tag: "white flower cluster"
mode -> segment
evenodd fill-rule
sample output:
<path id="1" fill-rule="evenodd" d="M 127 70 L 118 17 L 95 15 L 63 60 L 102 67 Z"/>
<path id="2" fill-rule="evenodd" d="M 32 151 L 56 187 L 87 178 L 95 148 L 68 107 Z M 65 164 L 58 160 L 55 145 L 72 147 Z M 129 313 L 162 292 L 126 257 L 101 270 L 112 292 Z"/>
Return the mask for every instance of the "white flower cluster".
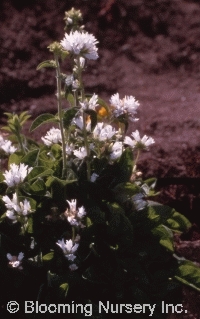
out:
<path id="1" fill-rule="evenodd" d="M 23 202 L 19 202 L 16 193 L 14 193 L 13 196 L 13 198 L 11 199 L 6 195 L 2 197 L 2 199 L 4 202 L 7 209 L 6 216 L 14 223 L 16 223 L 18 219 L 18 217 L 22 216 L 25 217 L 29 214 L 31 213 L 31 207 L 30 203 L 26 198 Z"/>
<path id="2" fill-rule="evenodd" d="M 124 144 L 128 145 L 129 146 L 134 149 L 134 148 L 143 149 L 148 149 L 149 146 L 155 143 L 154 139 L 145 135 L 141 138 L 138 130 L 135 130 L 137 131 L 131 133 L 131 135 L 133 138 L 134 139 L 130 138 L 132 137 L 126 136 L 124 140 Z"/>
<path id="3" fill-rule="evenodd" d="M 22 265 L 22 261 L 24 257 L 24 255 L 21 251 L 18 255 L 19 256 L 13 256 L 9 253 L 7 254 L 7 258 L 9 261 L 9 267 L 13 268 L 17 268 L 17 269 L 21 270 L 23 269 L 21 263 Z"/>
<path id="4" fill-rule="evenodd" d="M 16 147 L 12 145 L 11 141 L 9 140 L 4 139 L 3 136 L 0 135 L 0 149 L 2 149 L 5 153 L 9 155 L 14 153 L 17 149 Z"/>
<path id="5" fill-rule="evenodd" d="M 79 147 L 79 149 L 73 151 L 74 155 L 80 160 L 83 160 L 87 155 L 87 151 L 85 147 L 83 146 L 84 147 Z"/>
<path id="6" fill-rule="evenodd" d="M 80 228 L 84 228 L 85 226 L 82 222 L 82 220 L 86 214 L 86 212 L 83 206 L 77 208 L 77 199 L 73 199 L 70 201 L 67 200 L 69 207 L 64 213 L 65 218 L 67 219 L 71 226 L 76 227 L 76 231 L 80 229 Z M 77 234 L 74 240 L 66 240 L 66 242 L 63 238 L 62 240 L 58 240 L 57 244 L 62 250 L 65 256 L 68 260 L 70 262 L 69 269 L 73 271 L 79 268 L 78 267 L 74 262 L 76 258 L 75 254 L 79 246 L 78 242 L 80 241 L 80 236 L 78 235 Z"/>
<path id="7" fill-rule="evenodd" d="M 93 131 L 93 135 L 94 139 L 101 141 L 106 141 L 112 138 L 116 133 L 116 130 L 110 125 L 102 123 L 104 122 L 99 122 L 95 127 Z"/>
<path id="8" fill-rule="evenodd" d="M 59 239 L 57 243 L 56 243 L 62 250 L 65 256 L 71 264 L 70 263 L 69 269 L 73 271 L 77 269 L 78 269 L 78 267 L 74 262 L 75 258 L 76 260 L 76 256 L 75 254 L 79 246 L 79 244 L 75 242 L 74 243 L 71 239 L 69 240 L 64 241 L 64 239 L 60 240 Z"/>
<path id="9" fill-rule="evenodd" d="M 86 213 L 85 209 L 82 205 L 80 208 L 77 208 L 77 201 L 78 200 L 74 199 L 71 201 L 67 201 L 69 205 L 69 209 L 66 210 L 64 214 L 71 226 L 75 226 L 77 227 L 84 228 L 85 226 L 82 222 L 83 217 L 85 217 Z"/>
<path id="10" fill-rule="evenodd" d="M 131 137 L 126 135 L 122 142 L 122 137 L 121 132 L 116 130 L 113 126 L 107 123 L 101 122 L 97 123 L 93 130 L 91 130 L 91 119 L 89 115 L 86 119 L 85 128 L 87 132 L 89 139 L 94 141 L 94 143 L 89 143 L 89 149 L 99 154 L 100 148 L 96 144 L 96 142 L 106 142 L 105 147 L 101 149 L 103 152 L 106 148 L 109 154 L 109 158 L 112 162 L 116 160 L 123 154 L 124 146 L 128 146 L 134 149 L 147 149 L 148 151 L 149 146 L 155 143 L 154 139 L 145 135 L 141 138 L 138 130 L 131 133 Z M 119 97 L 119 93 L 117 93 L 112 96 L 110 101 L 112 105 L 111 106 L 114 117 L 118 117 L 123 114 L 126 114 L 131 117 L 132 120 L 136 120 L 135 115 L 139 104 L 133 96 L 125 96 L 121 101 Z M 84 130 L 83 112 L 86 110 L 91 110 L 96 111 L 98 104 L 98 96 L 94 94 L 90 99 L 86 99 L 83 103 L 79 102 L 81 107 L 77 116 L 72 120 L 72 124 L 75 124 L 80 130 Z M 66 155 L 70 156 L 74 155 L 77 159 L 82 160 L 88 155 L 87 151 L 85 146 L 80 144 L 78 148 L 76 147 L 74 142 L 66 145 Z M 61 134 L 59 129 L 52 128 L 52 129 L 48 131 L 45 137 L 42 137 L 42 139 L 46 145 L 50 146 L 54 143 L 61 143 Z M 76 129 L 74 132 L 74 138 L 78 141 L 79 136 L 80 132 Z M 98 150 L 95 148 L 97 146 Z"/>
<path id="11" fill-rule="evenodd" d="M 84 102 L 80 102 L 81 109 L 84 110 L 95 110 L 98 105 L 99 105 L 98 102 L 98 95 L 94 94 L 93 95 L 89 100 L 87 99 L 86 98 Z"/>
<path id="12" fill-rule="evenodd" d="M 110 159 L 113 161 L 117 159 L 122 155 L 123 149 L 123 143 L 119 141 L 115 141 L 117 142 L 111 144 L 110 149 Z"/>
<path id="13" fill-rule="evenodd" d="M 121 115 L 128 115 L 130 120 L 132 121 L 136 121 L 139 119 L 135 118 L 135 115 L 139 106 L 139 102 L 132 96 L 126 96 L 122 99 L 119 98 L 119 93 L 115 93 L 117 94 L 112 95 L 110 101 L 111 105 L 113 108 L 113 113 L 115 117 L 119 117 Z"/>
<path id="14" fill-rule="evenodd" d="M 11 164 L 10 166 L 10 170 L 8 171 L 6 170 L 4 174 L 3 174 L 5 178 L 4 181 L 8 186 L 8 187 L 12 187 L 16 186 L 22 182 L 23 182 L 26 177 L 30 172 L 32 169 L 32 167 L 27 167 L 29 166 L 22 163 L 19 164 L 21 165 Z"/>
<path id="15" fill-rule="evenodd" d="M 52 127 L 46 134 L 43 138 L 42 136 L 41 138 L 45 145 L 50 146 L 53 144 L 56 144 L 61 143 L 62 139 L 61 138 L 61 133 L 60 129 Z"/>
<path id="16" fill-rule="evenodd" d="M 65 33 L 65 37 L 64 38 L 61 42 L 62 48 L 70 52 L 75 55 L 79 55 L 84 57 L 90 60 L 96 60 L 98 57 L 97 49 L 96 45 L 98 42 L 95 37 L 87 32 L 82 32 L 77 31 L 73 32 L 70 32 L 70 34 Z"/>

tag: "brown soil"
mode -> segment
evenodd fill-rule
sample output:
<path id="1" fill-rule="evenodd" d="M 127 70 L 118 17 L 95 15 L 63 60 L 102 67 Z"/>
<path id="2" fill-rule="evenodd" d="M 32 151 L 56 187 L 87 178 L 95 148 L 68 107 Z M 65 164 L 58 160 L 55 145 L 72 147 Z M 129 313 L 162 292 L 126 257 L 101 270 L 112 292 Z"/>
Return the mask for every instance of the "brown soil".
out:
<path id="1" fill-rule="evenodd" d="M 5 123 L 4 112 L 19 112 L 27 109 L 33 118 L 44 112 L 56 112 L 55 89 L 55 73 L 49 70 L 36 71 L 37 66 L 41 61 L 53 58 L 46 47 L 52 42 L 63 38 L 64 30 L 64 12 L 68 10 L 73 6 L 82 11 L 87 31 L 93 33 L 99 41 L 99 60 L 89 63 L 84 77 L 87 91 L 91 93 L 97 93 L 108 101 L 113 93 L 119 92 L 121 96 L 128 95 L 134 95 L 141 103 L 139 114 L 140 121 L 130 127 L 128 133 L 138 128 L 142 134 L 152 135 L 156 142 L 149 152 L 142 155 L 138 166 L 144 172 L 144 177 L 155 176 L 160 180 L 160 193 L 158 200 L 171 205 L 184 214 L 193 222 L 200 226 L 198 214 L 200 210 L 200 197 L 199 193 L 200 183 L 200 69 L 200 4 L 198 0 L 153 0 L 149 1 L 141 0 L 104 0 L 100 1 L 88 0 L 50 0 L 46 1 L 30 0 L 25 2 L 17 0 L 1 0 L 0 5 L 1 18 L 0 23 L 0 54 L 1 58 L 0 77 L 0 117 L 1 123 Z M 200 303 L 198 299 L 192 309 L 193 314 L 190 318 L 200 318 Z M 200 234 L 198 227 L 187 236 L 187 241 L 198 241 L 200 237 L 196 238 L 194 233 Z M 37 138 L 41 136 L 41 131 L 36 133 Z"/>

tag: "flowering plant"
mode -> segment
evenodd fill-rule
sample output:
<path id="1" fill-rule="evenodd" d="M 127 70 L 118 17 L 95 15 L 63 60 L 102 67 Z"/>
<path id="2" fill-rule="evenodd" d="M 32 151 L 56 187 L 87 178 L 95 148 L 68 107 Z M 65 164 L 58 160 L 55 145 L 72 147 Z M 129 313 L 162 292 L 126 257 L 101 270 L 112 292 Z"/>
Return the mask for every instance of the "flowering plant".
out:
<path id="1" fill-rule="evenodd" d="M 37 69 L 51 67 L 55 69 L 57 86 L 57 114 L 44 113 L 35 119 L 30 128 L 31 133 L 45 123 L 52 123 L 53 127 L 38 142 L 25 137 L 22 133 L 23 125 L 29 118 L 28 112 L 24 112 L 20 115 L 7 113 L 9 124 L 1 129 L 8 131 L 10 135 L 0 136 L 0 148 L 2 171 L 0 175 L 0 205 L 1 209 L 0 230 L 0 249 L 1 259 L 0 276 L 2 283 L 0 297 L 3 305 L 9 300 L 37 300 L 46 304 L 77 301 L 82 304 L 97 304 L 99 300 L 133 304 L 157 304 L 154 314 L 154 318 L 166 318 L 160 307 L 162 300 L 174 301 L 180 282 L 200 289 L 198 280 L 199 270 L 195 264 L 176 255 L 173 240 L 173 232 L 182 232 L 190 228 L 190 221 L 170 207 L 161 205 L 149 199 L 155 195 L 155 178 L 143 181 L 141 173 L 136 169 L 140 151 L 149 149 L 154 143 L 154 139 L 145 135 L 141 137 L 137 129 L 130 136 L 126 135 L 130 120 L 134 124 L 140 103 L 132 96 L 121 97 L 118 93 L 112 95 L 108 104 L 95 94 L 91 95 L 87 94 L 84 88 L 83 73 L 89 61 L 98 59 L 97 39 L 92 35 L 84 31 L 84 27 L 80 25 L 82 18 L 81 12 L 73 9 L 65 13 L 66 31 L 63 40 L 50 44 L 49 49 L 53 55 L 53 59 L 41 63 Z M 68 58 L 73 64 L 71 74 L 61 73 L 60 62 Z"/>

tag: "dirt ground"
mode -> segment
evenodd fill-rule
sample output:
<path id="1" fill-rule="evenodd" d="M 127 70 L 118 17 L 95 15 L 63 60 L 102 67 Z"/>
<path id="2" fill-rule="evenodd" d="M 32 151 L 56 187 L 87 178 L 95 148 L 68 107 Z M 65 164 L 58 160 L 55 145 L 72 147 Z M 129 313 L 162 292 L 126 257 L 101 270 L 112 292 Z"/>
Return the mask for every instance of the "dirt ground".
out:
<path id="1" fill-rule="evenodd" d="M 138 166 L 143 171 L 144 177 L 154 176 L 158 178 L 158 187 L 161 192 L 157 199 L 170 205 L 184 214 L 195 224 L 186 239 L 198 246 L 200 221 L 199 215 L 200 207 L 200 73 L 200 4 L 198 0 L 153 0 L 149 1 L 141 0 L 105 0 L 100 1 L 90 0 L 50 0 L 46 1 L 32 0 L 25 2 L 17 0 L 1 0 L 0 5 L 1 18 L 0 23 L 0 54 L 1 58 L 0 73 L 0 124 L 5 123 L 4 112 L 19 112 L 27 109 L 33 118 L 44 112 L 56 112 L 55 87 L 55 73 L 49 70 L 36 71 L 37 66 L 41 61 L 53 58 L 46 47 L 52 42 L 62 40 L 64 33 L 64 12 L 74 7 L 82 11 L 85 25 L 87 31 L 93 33 L 99 42 L 99 60 L 89 63 L 84 78 L 88 93 L 97 93 L 108 102 L 112 94 L 119 92 L 121 96 L 133 94 L 140 103 L 139 116 L 140 120 L 129 128 L 129 133 L 137 128 L 144 134 L 152 136 L 156 142 L 149 152 L 142 155 Z M 200 318 L 200 297 L 192 307 L 192 316 L 186 318 Z M 35 135 L 38 139 L 43 132 L 39 131 Z"/>

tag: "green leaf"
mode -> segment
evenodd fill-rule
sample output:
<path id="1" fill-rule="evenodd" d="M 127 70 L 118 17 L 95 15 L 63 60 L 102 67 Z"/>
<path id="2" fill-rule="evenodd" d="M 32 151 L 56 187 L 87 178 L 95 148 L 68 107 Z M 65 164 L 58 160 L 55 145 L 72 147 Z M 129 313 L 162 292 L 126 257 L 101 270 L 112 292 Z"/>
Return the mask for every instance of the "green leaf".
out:
<path id="1" fill-rule="evenodd" d="M 119 178 L 121 183 L 125 182 L 129 182 L 132 174 L 134 162 L 133 161 L 133 154 L 132 149 L 128 147 L 125 150 L 122 154 L 120 158 L 118 163 L 119 167 L 119 173 L 118 178 Z"/>
<path id="2" fill-rule="evenodd" d="M 117 202 L 121 202 L 121 203 L 125 202 L 129 199 L 136 194 L 140 192 L 140 187 L 137 185 L 132 183 L 126 182 L 128 183 L 121 183 L 116 186 L 113 190 L 114 195 Z"/>
<path id="3" fill-rule="evenodd" d="M 27 178 L 29 182 L 34 181 L 34 180 L 42 177 L 46 177 L 53 174 L 53 170 L 51 169 L 46 169 L 45 167 L 41 166 L 36 166 L 38 167 L 34 167 L 28 175 Z"/>
<path id="4" fill-rule="evenodd" d="M 46 187 L 45 183 L 42 179 L 38 179 L 30 186 L 29 191 L 30 192 L 33 194 L 41 196 L 44 196 L 46 193 Z"/>
<path id="5" fill-rule="evenodd" d="M 69 102 L 71 106 L 74 106 L 74 96 L 70 93 L 66 95 L 68 96 L 66 97 L 68 102 Z"/>
<path id="6" fill-rule="evenodd" d="M 149 178 L 144 181 L 144 184 L 146 184 L 150 187 L 152 187 L 152 185 L 155 185 L 157 180 L 156 178 L 152 177 L 153 178 Z"/>
<path id="7" fill-rule="evenodd" d="M 42 114 L 37 117 L 33 122 L 30 128 L 30 132 L 34 131 L 37 128 L 43 124 L 48 123 L 55 122 L 53 123 L 58 123 L 58 119 L 53 115 L 49 113 L 44 113 L 46 114 Z"/>
<path id="8" fill-rule="evenodd" d="M 57 144 L 53 144 L 51 147 L 51 151 L 53 155 L 54 158 L 59 160 L 60 158 L 61 160 L 62 154 L 62 149 L 61 145 Z"/>
<path id="9" fill-rule="evenodd" d="M 9 167 L 12 163 L 13 164 L 19 165 L 20 164 L 23 157 L 22 153 L 20 152 L 16 152 L 14 153 L 9 156 L 8 165 Z"/>
<path id="10" fill-rule="evenodd" d="M 119 204 L 115 203 L 107 203 L 107 207 L 109 211 L 107 223 L 108 227 L 108 233 L 117 241 L 111 246 L 115 246 L 117 245 L 120 250 L 124 253 L 130 249 L 133 242 L 133 228 L 129 219 L 126 217 L 123 209 Z"/>
<path id="11" fill-rule="evenodd" d="M 1 214 L 0 221 L 1 222 L 6 218 L 6 214 L 5 212 L 2 216 Z"/>
<path id="12" fill-rule="evenodd" d="M 13 113 L 5 112 L 3 113 L 9 118 L 7 119 L 12 119 L 13 117 Z"/>
<path id="13" fill-rule="evenodd" d="M 38 149 L 34 149 L 34 150 L 28 152 L 28 154 L 27 154 L 22 158 L 21 162 L 25 164 L 30 166 L 31 167 L 36 165 L 37 164 L 37 160 L 39 151 Z"/>
<path id="14" fill-rule="evenodd" d="M 11 132 L 13 131 L 9 128 L 11 127 L 6 126 L 2 126 L 4 127 L 1 127 L 1 129 L 9 132 Z"/>
<path id="15" fill-rule="evenodd" d="M 172 252 L 174 252 L 173 237 L 173 233 L 170 229 L 163 225 L 160 225 L 158 226 L 152 230 L 153 235 L 157 236 L 161 239 L 159 239 L 160 244 L 166 248 L 168 250 Z"/>
<path id="16" fill-rule="evenodd" d="M 108 105 L 103 99 L 99 98 L 98 99 L 98 104 L 101 106 L 105 107 L 106 110 L 109 111 L 109 106 Z"/>
<path id="17" fill-rule="evenodd" d="M 34 217 L 30 216 L 28 218 L 26 231 L 28 232 L 26 233 L 33 234 L 33 218 Z"/>
<path id="18" fill-rule="evenodd" d="M 55 164 L 55 160 L 53 159 L 48 155 L 47 154 L 46 148 L 45 150 L 41 150 L 40 148 L 40 153 L 38 159 L 38 165 L 44 167 L 51 169 L 52 169 Z"/>
<path id="19" fill-rule="evenodd" d="M 67 109 L 64 113 L 63 120 L 63 124 L 65 129 L 69 129 L 68 128 L 71 124 L 72 119 L 74 118 L 77 112 L 77 109 L 75 108 L 71 108 Z"/>
<path id="20" fill-rule="evenodd" d="M 185 231 L 191 227 L 191 224 L 189 220 L 183 215 L 175 211 L 174 211 L 171 219 L 173 219 L 173 228 L 170 224 L 169 219 L 167 221 L 169 224 L 171 229 L 172 228 L 174 230 Z"/>
<path id="21" fill-rule="evenodd" d="M 54 256 L 54 251 L 51 252 L 43 256 L 42 259 L 44 262 L 48 262 L 53 260 Z"/>
<path id="22" fill-rule="evenodd" d="M 174 278 L 178 280 L 180 282 L 200 292 L 200 268 L 192 262 L 187 260 L 183 261 L 182 261 L 180 266 L 179 266 L 176 274 Z"/>
<path id="23" fill-rule="evenodd" d="M 90 218 L 88 217 L 86 217 L 86 226 L 89 227 L 93 224 Z"/>
<path id="24" fill-rule="evenodd" d="M 155 209 L 153 209 L 155 208 L 150 206 L 146 208 L 148 214 L 147 215 L 148 218 L 153 224 L 155 227 L 155 224 L 162 224 L 161 216 L 160 215 Z"/>
<path id="25" fill-rule="evenodd" d="M 19 121 L 21 126 L 32 116 L 30 115 L 29 115 L 27 111 L 22 112 L 19 116 Z"/>
<path id="26" fill-rule="evenodd" d="M 56 64 L 54 60 L 46 60 L 42 62 L 37 66 L 36 70 L 39 70 L 43 68 L 50 68 L 48 67 L 52 68 L 50 67 L 55 68 L 56 68 Z"/>
<path id="27" fill-rule="evenodd" d="M 69 284 L 68 283 L 64 283 L 60 285 L 59 288 L 59 294 L 61 298 L 65 298 L 67 295 L 69 288 Z"/>
<path id="28" fill-rule="evenodd" d="M 187 229 L 191 227 L 191 224 L 187 218 L 181 214 L 177 212 L 176 211 L 175 209 L 170 207 L 166 205 L 162 205 L 158 203 L 151 201 L 149 201 L 149 205 L 160 218 L 159 217 L 159 222 L 163 224 L 169 228 L 174 231 L 178 231 L 182 232 L 187 230 Z"/>
<path id="29" fill-rule="evenodd" d="M 67 186 L 65 185 L 73 183 L 77 180 L 63 180 L 58 178 L 54 176 L 52 176 L 48 178 L 46 182 L 46 186 L 49 187 L 50 187 L 54 184 L 52 183 L 56 183 L 58 184 L 62 187 Z"/>
<path id="30" fill-rule="evenodd" d="M 0 171 L 0 183 L 4 181 L 4 176 L 2 171 Z"/>
<path id="31" fill-rule="evenodd" d="M 125 128 L 125 133 L 128 129 L 129 124 L 128 117 L 125 115 L 127 114 L 123 114 L 117 117 L 117 118 L 120 123 L 124 124 Z"/>

